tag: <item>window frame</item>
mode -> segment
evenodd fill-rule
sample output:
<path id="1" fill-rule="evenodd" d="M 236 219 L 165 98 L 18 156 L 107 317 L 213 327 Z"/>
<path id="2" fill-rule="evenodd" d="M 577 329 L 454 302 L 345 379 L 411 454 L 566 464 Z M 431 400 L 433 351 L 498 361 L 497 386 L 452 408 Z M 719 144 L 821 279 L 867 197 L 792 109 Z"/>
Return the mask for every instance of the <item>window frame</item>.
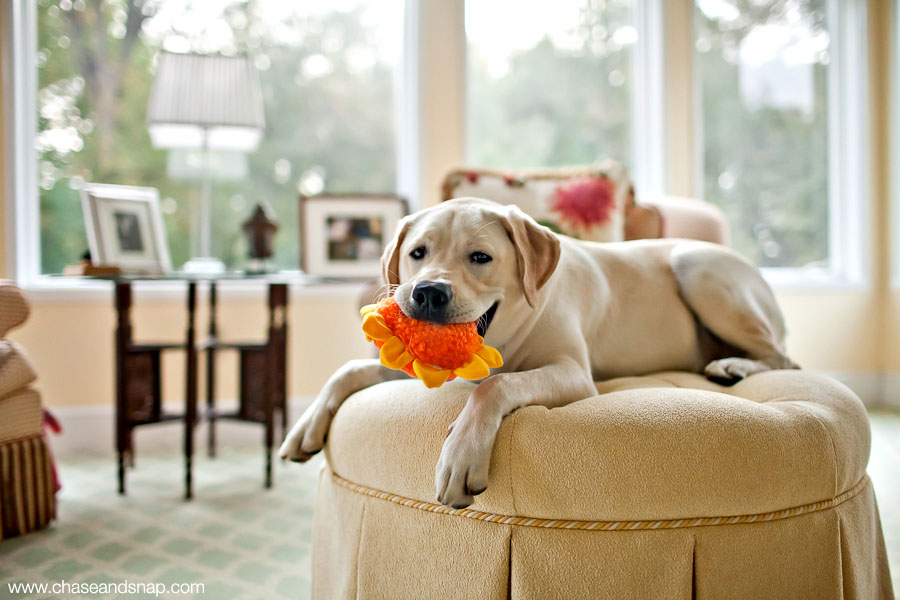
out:
<path id="1" fill-rule="evenodd" d="M 50 302 L 107 300 L 111 291 L 108 282 L 92 279 L 58 277 L 41 273 L 40 230 L 40 199 L 37 178 L 38 156 L 35 144 L 37 133 L 37 2 L 13 2 L 2 4 L 4 29 L 2 39 L 3 98 L 5 129 L 4 149 L 10 173 L 6 173 L 5 206 L 7 257 L 7 276 L 32 294 L 33 299 Z M 406 197 L 414 210 L 422 205 L 416 178 L 417 162 L 411 170 L 404 158 L 418 156 L 419 139 L 410 133 L 415 130 L 418 113 L 418 100 L 407 92 L 417 87 L 416 59 L 407 42 L 410 38 L 409 28 L 415 28 L 416 6 L 420 0 L 403 0 L 404 4 L 404 37 L 394 82 L 397 148 L 397 191 Z M 360 283 L 332 284 L 325 285 L 298 283 L 291 288 L 302 297 L 356 298 L 364 286 Z M 176 281 L 140 282 L 138 286 L 146 298 L 161 300 L 179 298 L 183 293 L 183 285 Z M 231 297 L 264 297 L 265 289 L 257 281 L 229 284 L 227 294 Z"/>
<path id="2" fill-rule="evenodd" d="M 631 90 L 629 105 L 632 117 L 629 124 L 632 146 L 630 150 L 631 157 L 631 175 L 637 189 L 645 193 L 665 193 L 665 145 L 664 96 L 664 15 L 663 0 L 633 0 L 631 25 L 638 31 L 638 38 L 633 47 L 630 58 L 632 73 Z M 470 160 L 471 140 L 465 139 L 463 144 L 466 156 L 459 162 L 468 164 Z M 469 131 L 465 120 L 462 124 L 464 135 Z M 467 102 L 466 93 L 462 93 L 463 103 Z M 467 74 L 463 74 L 463 81 L 467 83 Z M 463 104 L 464 114 L 467 104 Z"/>
<path id="3" fill-rule="evenodd" d="M 888 212 L 889 224 L 887 233 L 889 241 L 887 245 L 890 254 L 887 258 L 890 276 L 890 289 L 894 292 L 900 291 L 900 108 L 897 104 L 900 99 L 900 3 L 895 0 L 891 3 L 892 21 L 888 29 L 891 40 L 887 69 L 889 76 L 887 117 L 892 125 L 888 140 L 888 186 L 887 193 L 891 203 Z"/>
<path id="4" fill-rule="evenodd" d="M 39 201 L 37 179 L 37 153 L 34 144 L 37 128 L 37 69 L 28 67 L 34 65 L 37 52 L 36 2 L 12 2 L 5 5 L 7 9 L 4 18 L 3 52 L 5 143 L 6 166 L 12 171 L 6 174 L 6 204 L 5 209 L 8 261 L 7 270 L 10 278 L 26 285 L 33 283 L 35 276 L 40 274 L 39 255 Z"/>
<path id="5" fill-rule="evenodd" d="M 866 0 L 826 0 L 826 15 L 831 43 L 828 86 L 828 220 L 828 267 L 764 267 L 760 269 L 768 283 L 778 290 L 859 289 L 867 287 L 871 280 L 867 250 L 863 243 L 870 202 L 868 183 L 869 126 L 867 116 L 869 77 L 868 47 L 866 43 L 867 23 Z M 694 196 L 703 198 L 704 173 L 702 110 L 702 96 L 697 56 L 692 47 L 692 71 L 694 79 L 695 131 L 696 143 L 693 157 L 696 175 L 694 179 Z M 693 22 L 695 1 L 683 3 L 691 8 Z"/>
<path id="6" fill-rule="evenodd" d="M 632 176 L 636 188 L 642 192 L 660 194 L 666 192 L 666 143 L 664 105 L 663 100 L 666 96 L 664 70 L 664 53 L 666 49 L 664 30 L 664 13 L 663 0 L 634 0 L 633 25 L 638 33 L 638 40 L 635 44 L 632 59 L 633 84 L 631 101 L 632 159 Z"/>
<path id="7" fill-rule="evenodd" d="M 829 82 L 829 269 L 832 281 L 849 286 L 859 286 L 869 283 L 869 261 L 863 242 L 869 211 L 870 198 L 868 166 L 870 153 L 868 107 L 869 103 L 869 77 L 867 5 L 865 0 L 827 0 L 827 15 L 830 25 L 830 34 L 835 41 L 836 51 L 832 53 L 834 70 Z"/>
<path id="8" fill-rule="evenodd" d="M 827 0 L 833 48 L 829 88 L 829 268 L 763 268 L 766 279 L 777 289 L 861 288 L 870 284 L 870 261 L 864 241 L 869 211 L 868 176 L 869 133 L 866 112 L 868 97 L 867 13 L 866 0 Z M 404 35 L 396 85 L 398 191 L 410 199 L 412 210 L 426 206 L 438 193 L 430 189 L 435 173 L 462 164 L 465 159 L 465 19 L 433 19 L 435 8 L 425 0 L 405 0 Z M 699 88 L 693 43 L 686 47 L 665 34 L 671 20 L 693 19 L 693 1 L 635 0 L 634 22 L 639 34 L 633 57 L 635 83 L 632 94 L 633 176 L 640 191 L 672 193 L 666 168 L 671 162 L 668 153 L 679 147 L 687 148 L 694 172 L 702 172 L 702 138 L 699 126 Z M 40 274 L 40 222 L 37 177 L 36 126 L 37 70 L 34 66 L 37 49 L 36 2 L 4 2 L 3 51 L 5 142 L 7 161 L 5 209 L 8 276 L 30 290 L 46 294 L 48 299 L 64 301 L 75 298 L 108 297 L 109 287 L 105 282 L 63 279 Z M 666 87 L 678 85 L 665 70 L 674 51 L 690 79 L 687 83 L 693 97 L 694 139 L 667 139 L 673 132 L 664 100 L 673 90 Z M 436 119 L 446 118 L 446 114 L 428 110 L 428 72 L 448 66 L 462 66 L 463 72 L 450 74 L 462 83 L 450 98 L 442 97 L 442 108 L 449 107 L 462 129 L 450 145 L 432 133 L 442 129 Z M 461 30 L 453 32 L 455 43 L 436 52 L 424 46 L 448 25 Z M 439 10 L 462 16 L 466 0 L 448 0 Z M 695 189 L 702 186 L 702 177 L 693 177 Z"/>

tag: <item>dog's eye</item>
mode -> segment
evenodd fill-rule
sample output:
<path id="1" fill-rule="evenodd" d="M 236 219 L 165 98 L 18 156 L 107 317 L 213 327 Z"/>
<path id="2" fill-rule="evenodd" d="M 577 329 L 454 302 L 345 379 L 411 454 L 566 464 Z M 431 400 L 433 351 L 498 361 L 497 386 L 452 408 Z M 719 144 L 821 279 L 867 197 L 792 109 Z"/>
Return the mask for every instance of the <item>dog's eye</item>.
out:
<path id="1" fill-rule="evenodd" d="M 483 252 L 476 251 L 471 254 L 470 258 L 473 263 L 480 264 L 484 264 L 492 261 L 492 257 L 489 255 Z"/>
<path id="2" fill-rule="evenodd" d="M 425 247 L 417 247 L 408 255 L 415 260 L 419 260 L 423 259 L 426 253 Z"/>

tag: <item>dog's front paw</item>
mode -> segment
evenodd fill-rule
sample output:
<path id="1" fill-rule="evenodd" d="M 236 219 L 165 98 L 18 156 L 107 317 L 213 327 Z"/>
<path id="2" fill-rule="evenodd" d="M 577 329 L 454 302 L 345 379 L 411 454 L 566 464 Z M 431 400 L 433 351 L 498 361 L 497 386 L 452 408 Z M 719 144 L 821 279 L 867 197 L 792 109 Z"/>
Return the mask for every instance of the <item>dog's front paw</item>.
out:
<path id="1" fill-rule="evenodd" d="M 332 417 L 331 412 L 324 408 L 324 404 L 317 401 L 310 406 L 290 430 L 279 450 L 279 456 L 283 459 L 289 459 L 296 462 L 306 462 L 323 448 Z"/>
<path id="2" fill-rule="evenodd" d="M 485 491 L 487 487 L 490 461 L 493 443 L 493 436 L 479 431 L 477 427 L 468 426 L 458 421 L 452 425 L 450 434 L 445 441 L 436 469 L 435 477 L 436 497 L 441 504 L 455 508 L 463 508 L 472 504 L 475 496 Z"/>

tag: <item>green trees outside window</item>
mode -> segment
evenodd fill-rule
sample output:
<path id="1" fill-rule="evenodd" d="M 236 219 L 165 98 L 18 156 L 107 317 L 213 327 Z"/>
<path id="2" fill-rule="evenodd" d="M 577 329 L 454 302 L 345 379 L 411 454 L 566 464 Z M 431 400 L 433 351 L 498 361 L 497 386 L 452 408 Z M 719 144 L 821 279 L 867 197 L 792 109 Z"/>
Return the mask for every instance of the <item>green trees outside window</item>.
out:
<path id="1" fill-rule="evenodd" d="M 631 129 L 632 51 L 639 38 L 632 17 L 632 0 L 566 0 L 538 3 L 522 3 L 511 0 L 471 1 L 466 2 L 466 26 L 468 42 L 467 104 L 468 126 L 468 162 L 478 166 L 502 168 L 556 166 L 592 163 L 598 159 L 613 158 L 627 164 L 631 162 Z"/>
<path id="2" fill-rule="evenodd" d="M 247 177 L 214 181 L 213 251 L 231 267 L 241 267 L 245 251 L 239 226 L 260 197 L 272 203 L 282 226 L 276 242 L 276 266 L 296 269 L 298 252 L 296 195 L 319 192 L 394 192 L 397 186 L 396 93 L 403 34 L 403 0 L 343 0 L 332 2 L 284 2 L 277 0 L 38 0 L 38 135 L 42 272 L 58 272 L 87 248 L 76 187 L 79 180 L 157 187 L 160 191 L 174 265 L 188 259 L 190 222 L 200 191 L 199 182 L 180 180 L 170 162 L 199 160 L 189 154 L 177 156 L 151 146 L 145 120 L 157 49 L 250 54 L 261 74 L 267 129 L 259 150 L 247 157 Z M 829 232 L 829 65 L 832 51 L 824 0 L 696 0 L 694 13 L 695 71 L 697 95 L 697 122 L 703 174 L 701 196 L 721 206 L 731 222 L 734 246 L 761 266 L 827 265 Z M 631 162 L 632 103 L 634 47 L 642 41 L 633 23 L 636 0 L 561 0 L 551 3 L 466 1 L 467 67 L 467 163 L 487 167 L 534 167 L 589 163 L 605 156 Z"/>
<path id="3" fill-rule="evenodd" d="M 242 267 L 246 254 L 240 226 L 260 197 L 272 203 L 282 227 L 276 241 L 276 264 L 283 268 L 298 268 L 297 194 L 324 191 L 395 192 L 396 151 L 394 82 L 399 58 L 403 21 L 401 0 L 349 0 L 338 2 L 283 2 L 279 0 L 225 0 L 216 3 L 191 0 L 38 0 L 38 135 L 42 273 L 59 272 L 64 265 L 76 262 L 87 246 L 77 188 L 78 180 L 157 187 L 160 191 L 173 262 L 178 267 L 188 258 L 191 214 L 200 193 L 199 182 L 172 178 L 168 160 L 196 161 L 200 156 L 169 157 L 169 151 L 152 148 L 145 121 L 157 50 L 251 55 L 259 72 L 263 90 L 267 128 L 259 149 L 247 157 L 247 177 L 213 182 L 213 251 L 231 267 Z"/>
<path id="4" fill-rule="evenodd" d="M 828 84 L 831 43 L 827 25 L 825 0 L 780 0 L 772 3 L 749 0 L 697 0 L 695 14 L 695 62 L 701 98 L 698 113 L 701 134 L 704 198 L 723 208 L 732 228 L 733 246 L 762 267 L 800 267 L 816 264 L 826 265 L 829 256 L 828 121 Z"/>

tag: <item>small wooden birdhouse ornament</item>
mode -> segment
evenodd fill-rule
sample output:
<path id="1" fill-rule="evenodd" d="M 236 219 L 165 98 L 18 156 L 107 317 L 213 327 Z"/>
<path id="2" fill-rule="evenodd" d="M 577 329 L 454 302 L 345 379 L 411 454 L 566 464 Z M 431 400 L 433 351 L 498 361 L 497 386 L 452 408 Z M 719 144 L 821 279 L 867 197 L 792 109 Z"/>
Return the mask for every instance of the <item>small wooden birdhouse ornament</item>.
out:
<path id="1" fill-rule="evenodd" d="M 251 261 L 247 272 L 260 273 L 267 272 L 269 268 L 269 261 L 273 254 L 273 241 L 279 225 L 275 220 L 270 207 L 264 202 L 258 202 L 250 218 L 243 223 L 242 229 L 247 237 L 248 247 L 248 254 Z"/>

